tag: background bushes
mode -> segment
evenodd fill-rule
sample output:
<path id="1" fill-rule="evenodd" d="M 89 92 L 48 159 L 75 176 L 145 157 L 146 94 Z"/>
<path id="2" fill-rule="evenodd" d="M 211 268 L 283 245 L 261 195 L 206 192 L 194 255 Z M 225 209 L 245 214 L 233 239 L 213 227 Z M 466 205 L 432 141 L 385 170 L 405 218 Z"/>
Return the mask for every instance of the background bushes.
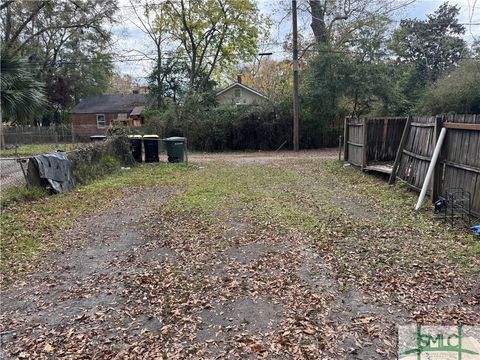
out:
<path id="1" fill-rule="evenodd" d="M 163 111 L 148 111 L 144 132 L 156 133 L 162 137 L 177 136 L 184 136 L 188 138 L 189 148 L 202 151 L 251 150 L 276 150 L 283 144 L 282 149 L 288 149 L 292 147 L 292 119 L 289 108 L 280 106 L 275 107 L 268 105 L 257 107 L 219 108 L 209 108 L 190 103 L 181 105 L 171 104 Z M 327 127 L 318 126 L 314 128 L 307 123 L 301 128 L 302 148 L 313 148 L 333 146 L 337 144 L 338 135 L 342 133 L 341 126 L 334 124 Z"/>
<path id="2" fill-rule="evenodd" d="M 113 136 L 110 140 L 100 143 L 94 143 L 90 146 L 69 153 L 68 157 L 72 162 L 72 170 L 74 179 L 76 184 L 86 184 L 120 170 L 121 167 L 127 165 L 129 166 L 134 164 L 130 149 L 130 145 L 127 136 Z"/>

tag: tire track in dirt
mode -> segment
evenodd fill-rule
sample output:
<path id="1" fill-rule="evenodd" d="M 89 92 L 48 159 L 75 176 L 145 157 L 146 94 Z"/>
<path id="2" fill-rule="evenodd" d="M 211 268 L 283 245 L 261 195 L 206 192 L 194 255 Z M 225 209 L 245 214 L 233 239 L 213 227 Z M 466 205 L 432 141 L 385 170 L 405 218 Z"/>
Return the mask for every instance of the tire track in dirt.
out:
<path id="1" fill-rule="evenodd" d="M 126 315 L 122 293 L 124 285 L 121 279 L 122 273 L 137 269 L 119 267 L 118 263 L 131 257 L 144 242 L 145 219 L 158 209 L 176 193 L 175 187 L 159 187 L 136 190 L 101 213 L 96 213 L 77 221 L 75 225 L 62 236 L 66 241 L 58 252 L 47 254 L 38 270 L 2 293 L 1 330 L 2 348 L 12 355 L 37 357 L 50 347 L 54 349 L 58 346 L 67 349 L 71 353 L 80 355 L 99 344 L 109 344 L 108 337 L 122 338 L 121 329 L 139 327 L 159 327 L 152 319 L 140 318 L 134 321 Z M 156 261 L 161 261 L 171 253 L 158 251 L 155 255 Z M 114 349 L 113 339 L 109 346 Z"/>

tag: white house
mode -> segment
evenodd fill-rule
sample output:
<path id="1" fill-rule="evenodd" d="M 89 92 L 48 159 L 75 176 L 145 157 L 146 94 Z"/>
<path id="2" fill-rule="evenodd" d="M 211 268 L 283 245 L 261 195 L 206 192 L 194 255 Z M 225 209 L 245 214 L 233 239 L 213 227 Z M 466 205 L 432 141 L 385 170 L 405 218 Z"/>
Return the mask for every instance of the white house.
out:
<path id="1" fill-rule="evenodd" d="M 217 101 L 220 106 L 246 106 L 244 105 L 251 106 L 259 105 L 267 100 L 266 96 L 247 86 L 243 84 L 242 85 L 241 76 L 239 75 L 236 82 L 221 90 L 216 94 Z"/>

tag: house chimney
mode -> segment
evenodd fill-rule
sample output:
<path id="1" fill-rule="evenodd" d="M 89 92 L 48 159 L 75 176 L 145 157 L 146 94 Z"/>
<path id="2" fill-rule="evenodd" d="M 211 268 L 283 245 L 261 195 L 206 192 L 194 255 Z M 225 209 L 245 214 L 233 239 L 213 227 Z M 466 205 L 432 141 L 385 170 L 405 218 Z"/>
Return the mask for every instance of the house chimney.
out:
<path id="1" fill-rule="evenodd" d="M 239 74 L 237 76 L 237 82 L 240 84 L 242 84 L 242 76 L 243 75 Z"/>

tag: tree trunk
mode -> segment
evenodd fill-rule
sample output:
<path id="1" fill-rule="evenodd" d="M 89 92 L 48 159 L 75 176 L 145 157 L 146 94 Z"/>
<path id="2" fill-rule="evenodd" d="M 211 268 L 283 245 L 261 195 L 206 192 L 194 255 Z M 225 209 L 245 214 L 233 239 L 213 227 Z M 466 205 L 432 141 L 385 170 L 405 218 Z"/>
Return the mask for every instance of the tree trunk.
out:
<path id="1" fill-rule="evenodd" d="M 160 108 L 164 107 L 163 106 L 163 84 L 161 70 L 162 72 L 162 60 L 161 41 L 161 37 L 158 41 L 157 46 L 157 92 L 158 90 L 157 99 L 157 106 Z"/>
<path id="2" fill-rule="evenodd" d="M 327 44 L 328 40 L 327 27 L 325 23 L 325 5 L 321 4 L 321 0 L 309 0 L 310 9 L 312 18 L 311 27 L 313 31 L 315 39 L 317 44 Z"/>

